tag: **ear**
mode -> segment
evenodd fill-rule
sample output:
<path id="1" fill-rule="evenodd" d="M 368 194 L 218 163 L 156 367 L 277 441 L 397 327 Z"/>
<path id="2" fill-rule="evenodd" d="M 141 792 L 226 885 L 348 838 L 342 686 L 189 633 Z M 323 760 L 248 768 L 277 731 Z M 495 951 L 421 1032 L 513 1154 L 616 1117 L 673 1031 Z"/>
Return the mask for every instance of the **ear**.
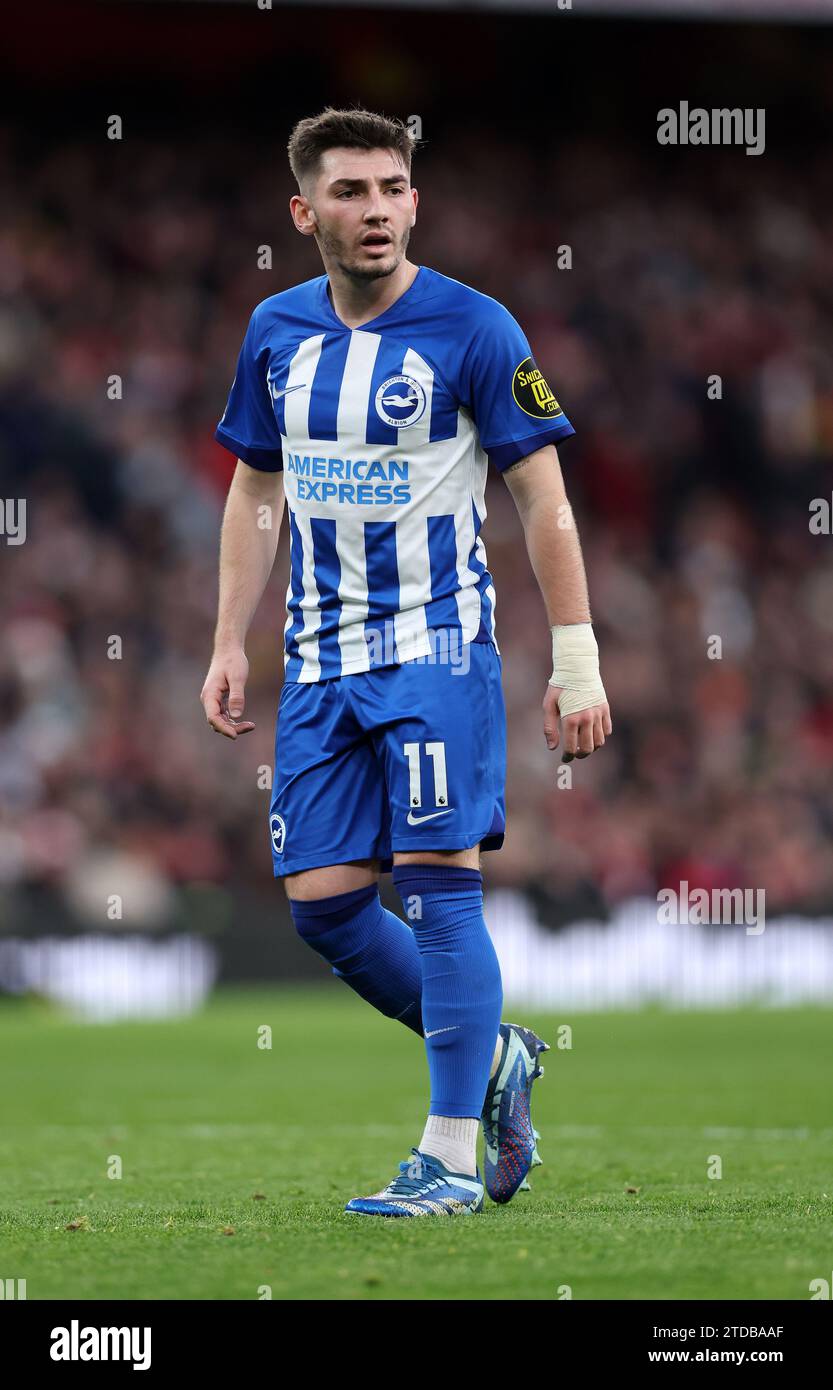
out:
<path id="1" fill-rule="evenodd" d="M 311 204 L 303 195 L 293 195 L 289 203 L 290 212 L 297 230 L 303 235 L 309 236 L 313 235 L 317 229 L 317 219 Z"/>

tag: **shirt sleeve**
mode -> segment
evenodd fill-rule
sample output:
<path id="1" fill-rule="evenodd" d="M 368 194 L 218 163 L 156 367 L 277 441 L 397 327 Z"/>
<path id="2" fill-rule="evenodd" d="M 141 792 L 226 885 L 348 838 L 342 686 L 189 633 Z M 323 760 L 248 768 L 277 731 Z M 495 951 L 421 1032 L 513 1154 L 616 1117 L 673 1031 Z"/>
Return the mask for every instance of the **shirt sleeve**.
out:
<path id="1" fill-rule="evenodd" d="M 534 360 L 528 340 L 515 319 L 502 305 L 493 300 L 488 312 L 480 318 L 466 360 L 465 393 L 483 448 L 500 471 L 539 448 L 572 435 L 576 432 Z"/>
<path id="2" fill-rule="evenodd" d="M 216 440 L 250 466 L 263 471 L 280 471 L 283 466 L 281 438 L 274 412 L 267 380 L 268 348 L 263 339 L 257 308 L 251 317 L 238 358 L 236 375 L 232 384 L 225 411 L 215 431 Z"/>

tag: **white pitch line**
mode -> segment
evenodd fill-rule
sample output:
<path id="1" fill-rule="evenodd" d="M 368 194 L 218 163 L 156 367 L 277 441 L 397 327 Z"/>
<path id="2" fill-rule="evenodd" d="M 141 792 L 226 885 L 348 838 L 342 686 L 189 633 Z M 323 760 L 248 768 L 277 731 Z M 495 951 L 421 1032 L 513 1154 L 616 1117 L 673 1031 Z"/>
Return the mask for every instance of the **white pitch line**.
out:
<path id="1" fill-rule="evenodd" d="M 185 1125 L 161 1121 L 124 1126 L 92 1121 L 41 1125 L 4 1125 L 5 1132 L 15 1130 L 34 1135 L 65 1135 L 70 1132 L 95 1137 L 103 1133 L 109 1138 L 168 1134 L 197 1139 L 233 1138 L 259 1135 L 265 1138 L 295 1137 L 308 1139 L 311 1133 L 366 1137 L 397 1137 L 409 1131 L 409 1121 L 398 1124 L 338 1124 L 286 1125 L 280 1122 L 241 1124 L 235 1122 Z M 541 1125 L 542 1134 L 553 1139 L 603 1139 L 628 1133 L 676 1136 L 697 1135 L 708 1138 L 750 1139 L 763 1141 L 820 1139 L 826 1141 L 833 1140 L 833 1128 L 794 1127 L 790 1128 L 758 1127 L 607 1124 L 590 1126 L 572 1125 L 546 1125 Z"/>

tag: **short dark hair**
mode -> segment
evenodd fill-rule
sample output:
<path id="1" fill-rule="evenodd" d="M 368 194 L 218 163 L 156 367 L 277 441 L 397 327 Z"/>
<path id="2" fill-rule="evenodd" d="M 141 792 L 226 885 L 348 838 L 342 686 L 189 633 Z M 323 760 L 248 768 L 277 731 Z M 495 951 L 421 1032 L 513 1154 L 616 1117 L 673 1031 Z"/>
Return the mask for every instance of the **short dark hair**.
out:
<path id="1" fill-rule="evenodd" d="M 338 109 L 328 107 L 316 116 L 303 119 L 294 126 L 288 145 L 289 160 L 292 172 L 300 187 L 304 179 L 319 172 L 321 157 L 326 150 L 335 147 L 395 150 L 410 173 L 411 157 L 418 141 L 403 121 L 361 109 Z"/>

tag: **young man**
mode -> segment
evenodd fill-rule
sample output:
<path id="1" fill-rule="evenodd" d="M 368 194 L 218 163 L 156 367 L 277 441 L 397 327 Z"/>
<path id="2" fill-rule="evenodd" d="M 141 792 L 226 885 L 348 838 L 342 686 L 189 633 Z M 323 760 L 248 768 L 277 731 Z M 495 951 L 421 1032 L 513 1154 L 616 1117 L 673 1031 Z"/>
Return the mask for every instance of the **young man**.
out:
<path id="1" fill-rule="evenodd" d="M 245 636 L 271 571 L 285 502 L 291 539 L 283 685 L 279 702 L 270 821 L 275 877 L 283 877 L 297 931 L 364 1000 L 425 1038 L 431 1086 L 430 1110 L 420 1143 L 383 1191 L 347 1202 L 347 1212 L 385 1216 L 457 1215 L 481 1210 L 485 1191 L 475 1157 L 479 1122 L 485 1130 L 484 1185 L 495 1202 L 509 1201 L 538 1161 L 528 1099 L 545 1044 L 528 1029 L 501 1022 L 502 988 L 498 962 L 484 920 L 479 850 L 500 848 L 504 837 L 505 716 L 494 620 L 495 594 L 481 538 L 489 460 L 501 472 L 516 502 L 553 635 L 554 670 L 543 703 L 545 740 L 567 760 L 589 756 L 612 731 L 590 618 L 584 568 L 554 444 L 574 431 L 534 362 L 525 335 L 504 307 L 475 290 L 405 258 L 419 198 L 410 184 L 412 138 L 402 123 L 372 113 L 329 109 L 296 125 L 288 146 L 300 192 L 289 201 L 295 228 L 317 243 L 327 274 L 268 298 L 254 309 L 217 439 L 238 456 L 221 535 L 219 610 L 214 653 L 201 698 L 210 727 L 232 740 L 244 734 Z M 379 903 L 378 874 L 391 869 L 411 927 Z"/>

